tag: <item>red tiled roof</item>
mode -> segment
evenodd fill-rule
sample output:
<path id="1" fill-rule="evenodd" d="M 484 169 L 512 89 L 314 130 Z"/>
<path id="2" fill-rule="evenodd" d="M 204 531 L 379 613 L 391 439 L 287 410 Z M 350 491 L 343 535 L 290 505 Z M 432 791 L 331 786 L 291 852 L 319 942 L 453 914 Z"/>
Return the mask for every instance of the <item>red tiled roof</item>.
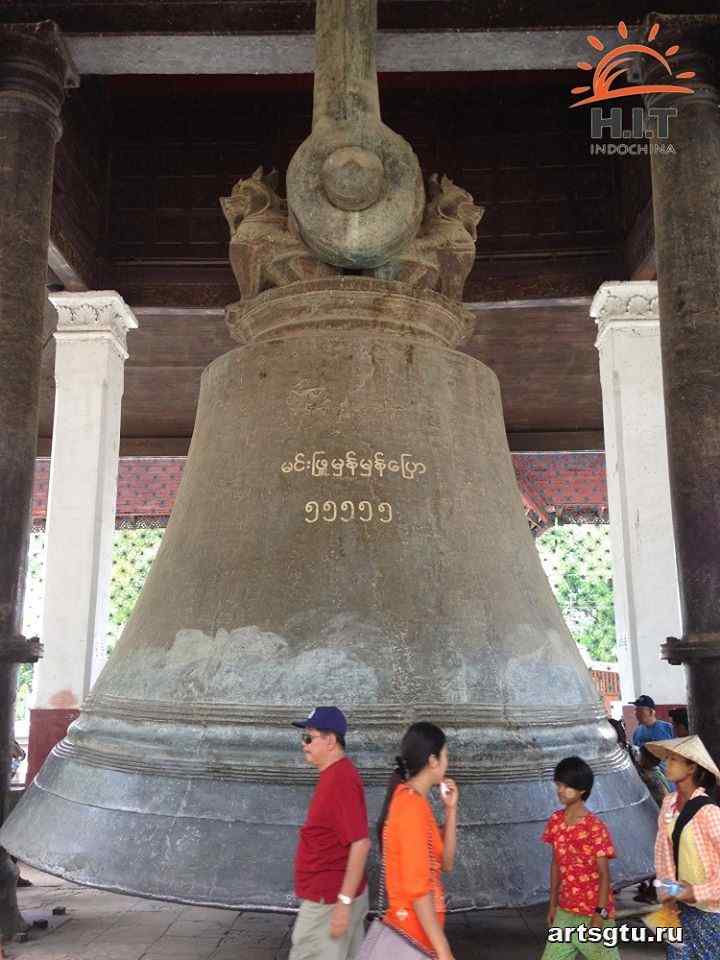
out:
<path id="1" fill-rule="evenodd" d="M 540 525 L 548 525 L 550 513 L 593 511 L 601 515 L 607 512 L 607 495 L 604 453 L 548 453 L 544 454 L 513 454 L 513 463 L 526 510 L 531 518 L 537 517 Z M 150 517 L 167 516 L 172 512 L 186 457 L 166 458 L 120 458 L 116 515 L 120 517 Z M 37 459 L 33 495 L 33 519 L 40 520 L 46 517 L 50 460 Z"/>

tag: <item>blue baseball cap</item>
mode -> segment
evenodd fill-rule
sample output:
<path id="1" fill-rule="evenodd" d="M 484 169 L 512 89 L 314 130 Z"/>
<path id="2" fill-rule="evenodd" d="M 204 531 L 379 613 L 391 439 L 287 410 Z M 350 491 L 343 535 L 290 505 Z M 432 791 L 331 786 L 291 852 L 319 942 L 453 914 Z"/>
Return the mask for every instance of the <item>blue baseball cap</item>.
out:
<path id="1" fill-rule="evenodd" d="M 345 716 L 341 710 L 334 706 L 321 706 L 313 709 L 306 719 L 299 721 L 294 721 L 293 726 L 301 728 L 313 728 L 317 730 L 333 732 L 344 737 L 347 731 L 347 721 Z"/>
<path id="2" fill-rule="evenodd" d="M 636 700 L 629 702 L 633 705 L 640 707 L 644 707 L 652 709 L 655 709 L 656 705 L 654 700 L 650 696 L 646 695 L 641 695 Z"/>

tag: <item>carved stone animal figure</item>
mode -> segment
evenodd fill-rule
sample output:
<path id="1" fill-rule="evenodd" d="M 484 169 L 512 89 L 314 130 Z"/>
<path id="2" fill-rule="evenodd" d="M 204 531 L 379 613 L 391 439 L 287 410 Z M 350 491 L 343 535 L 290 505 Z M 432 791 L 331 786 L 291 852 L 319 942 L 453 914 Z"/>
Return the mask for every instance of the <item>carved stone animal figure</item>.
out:
<path id="1" fill-rule="evenodd" d="M 437 291 L 453 300 L 460 301 L 466 279 L 474 263 L 477 226 L 484 213 L 484 208 L 475 205 L 472 196 L 445 176 L 440 179 L 436 173 L 430 178 L 428 191 L 430 196 L 418 235 L 404 252 L 371 272 L 374 277 L 401 281 L 415 287 Z"/>
<path id="2" fill-rule="evenodd" d="M 231 236 L 229 250 L 230 260 L 243 300 L 253 298 L 266 289 L 283 286 L 292 282 L 339 274 L 338 269 L 315 259 L 297 234 L 288 218 L 287 202 L 276 194 L 278 177 L 276 170 L 264 176 L 263 167 L 259 167 L 249 178 L 237 182 L 230 197 L 221 199 L 222 208 L 230 228 Z"/>

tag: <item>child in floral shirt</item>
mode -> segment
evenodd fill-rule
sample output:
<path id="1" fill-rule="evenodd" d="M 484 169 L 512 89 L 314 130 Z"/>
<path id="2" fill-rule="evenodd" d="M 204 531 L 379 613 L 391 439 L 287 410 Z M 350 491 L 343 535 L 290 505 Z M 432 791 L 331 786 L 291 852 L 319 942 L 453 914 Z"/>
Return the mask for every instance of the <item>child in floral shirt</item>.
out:
<path id="1" fill-rule="evenodd" d="M 569 757 L 559 763 L 553 773 L 558 796 L 563 808 L 552 814 L 541 839 L 553 847 L 548 918 L 548 941 L 541 960 L 573 960 L 579 955 L 587 960 L 619 960 L 612 893 L 610 886 L 609 860 L 615 856 L 612 840 L 605 823 L 587 810 L 584 802 L 591 793 L 594 777 L 590 766 L 579 757 Z"/>

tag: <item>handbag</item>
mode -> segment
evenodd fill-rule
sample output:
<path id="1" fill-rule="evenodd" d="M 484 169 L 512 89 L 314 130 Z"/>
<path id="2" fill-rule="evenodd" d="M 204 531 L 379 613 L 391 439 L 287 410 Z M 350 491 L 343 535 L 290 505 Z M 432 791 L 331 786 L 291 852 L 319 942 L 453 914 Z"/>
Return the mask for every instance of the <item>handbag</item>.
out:
<path id="1" fill-rule="evenodd" d="M 378 918 L 372 922 L 355 960 L 425 960 L 436 955 L 426 951 L 415 944 L 398 931 L 388 925 Z"/>
<path id="2" fill-rule="evenodd" d="M 372 921 L 355 960 L 423 960 L 436 957 L 436 953 L 424 949 L 400 931 L 390 926 L 381 919 L 386 902 L 385 867 L 384 858 L 381 852 L 380 882 L 378 891 L 377 918 Z M 432 842 L 430 834 L 428 834 L 428 850 L 430 854 Z"/>

